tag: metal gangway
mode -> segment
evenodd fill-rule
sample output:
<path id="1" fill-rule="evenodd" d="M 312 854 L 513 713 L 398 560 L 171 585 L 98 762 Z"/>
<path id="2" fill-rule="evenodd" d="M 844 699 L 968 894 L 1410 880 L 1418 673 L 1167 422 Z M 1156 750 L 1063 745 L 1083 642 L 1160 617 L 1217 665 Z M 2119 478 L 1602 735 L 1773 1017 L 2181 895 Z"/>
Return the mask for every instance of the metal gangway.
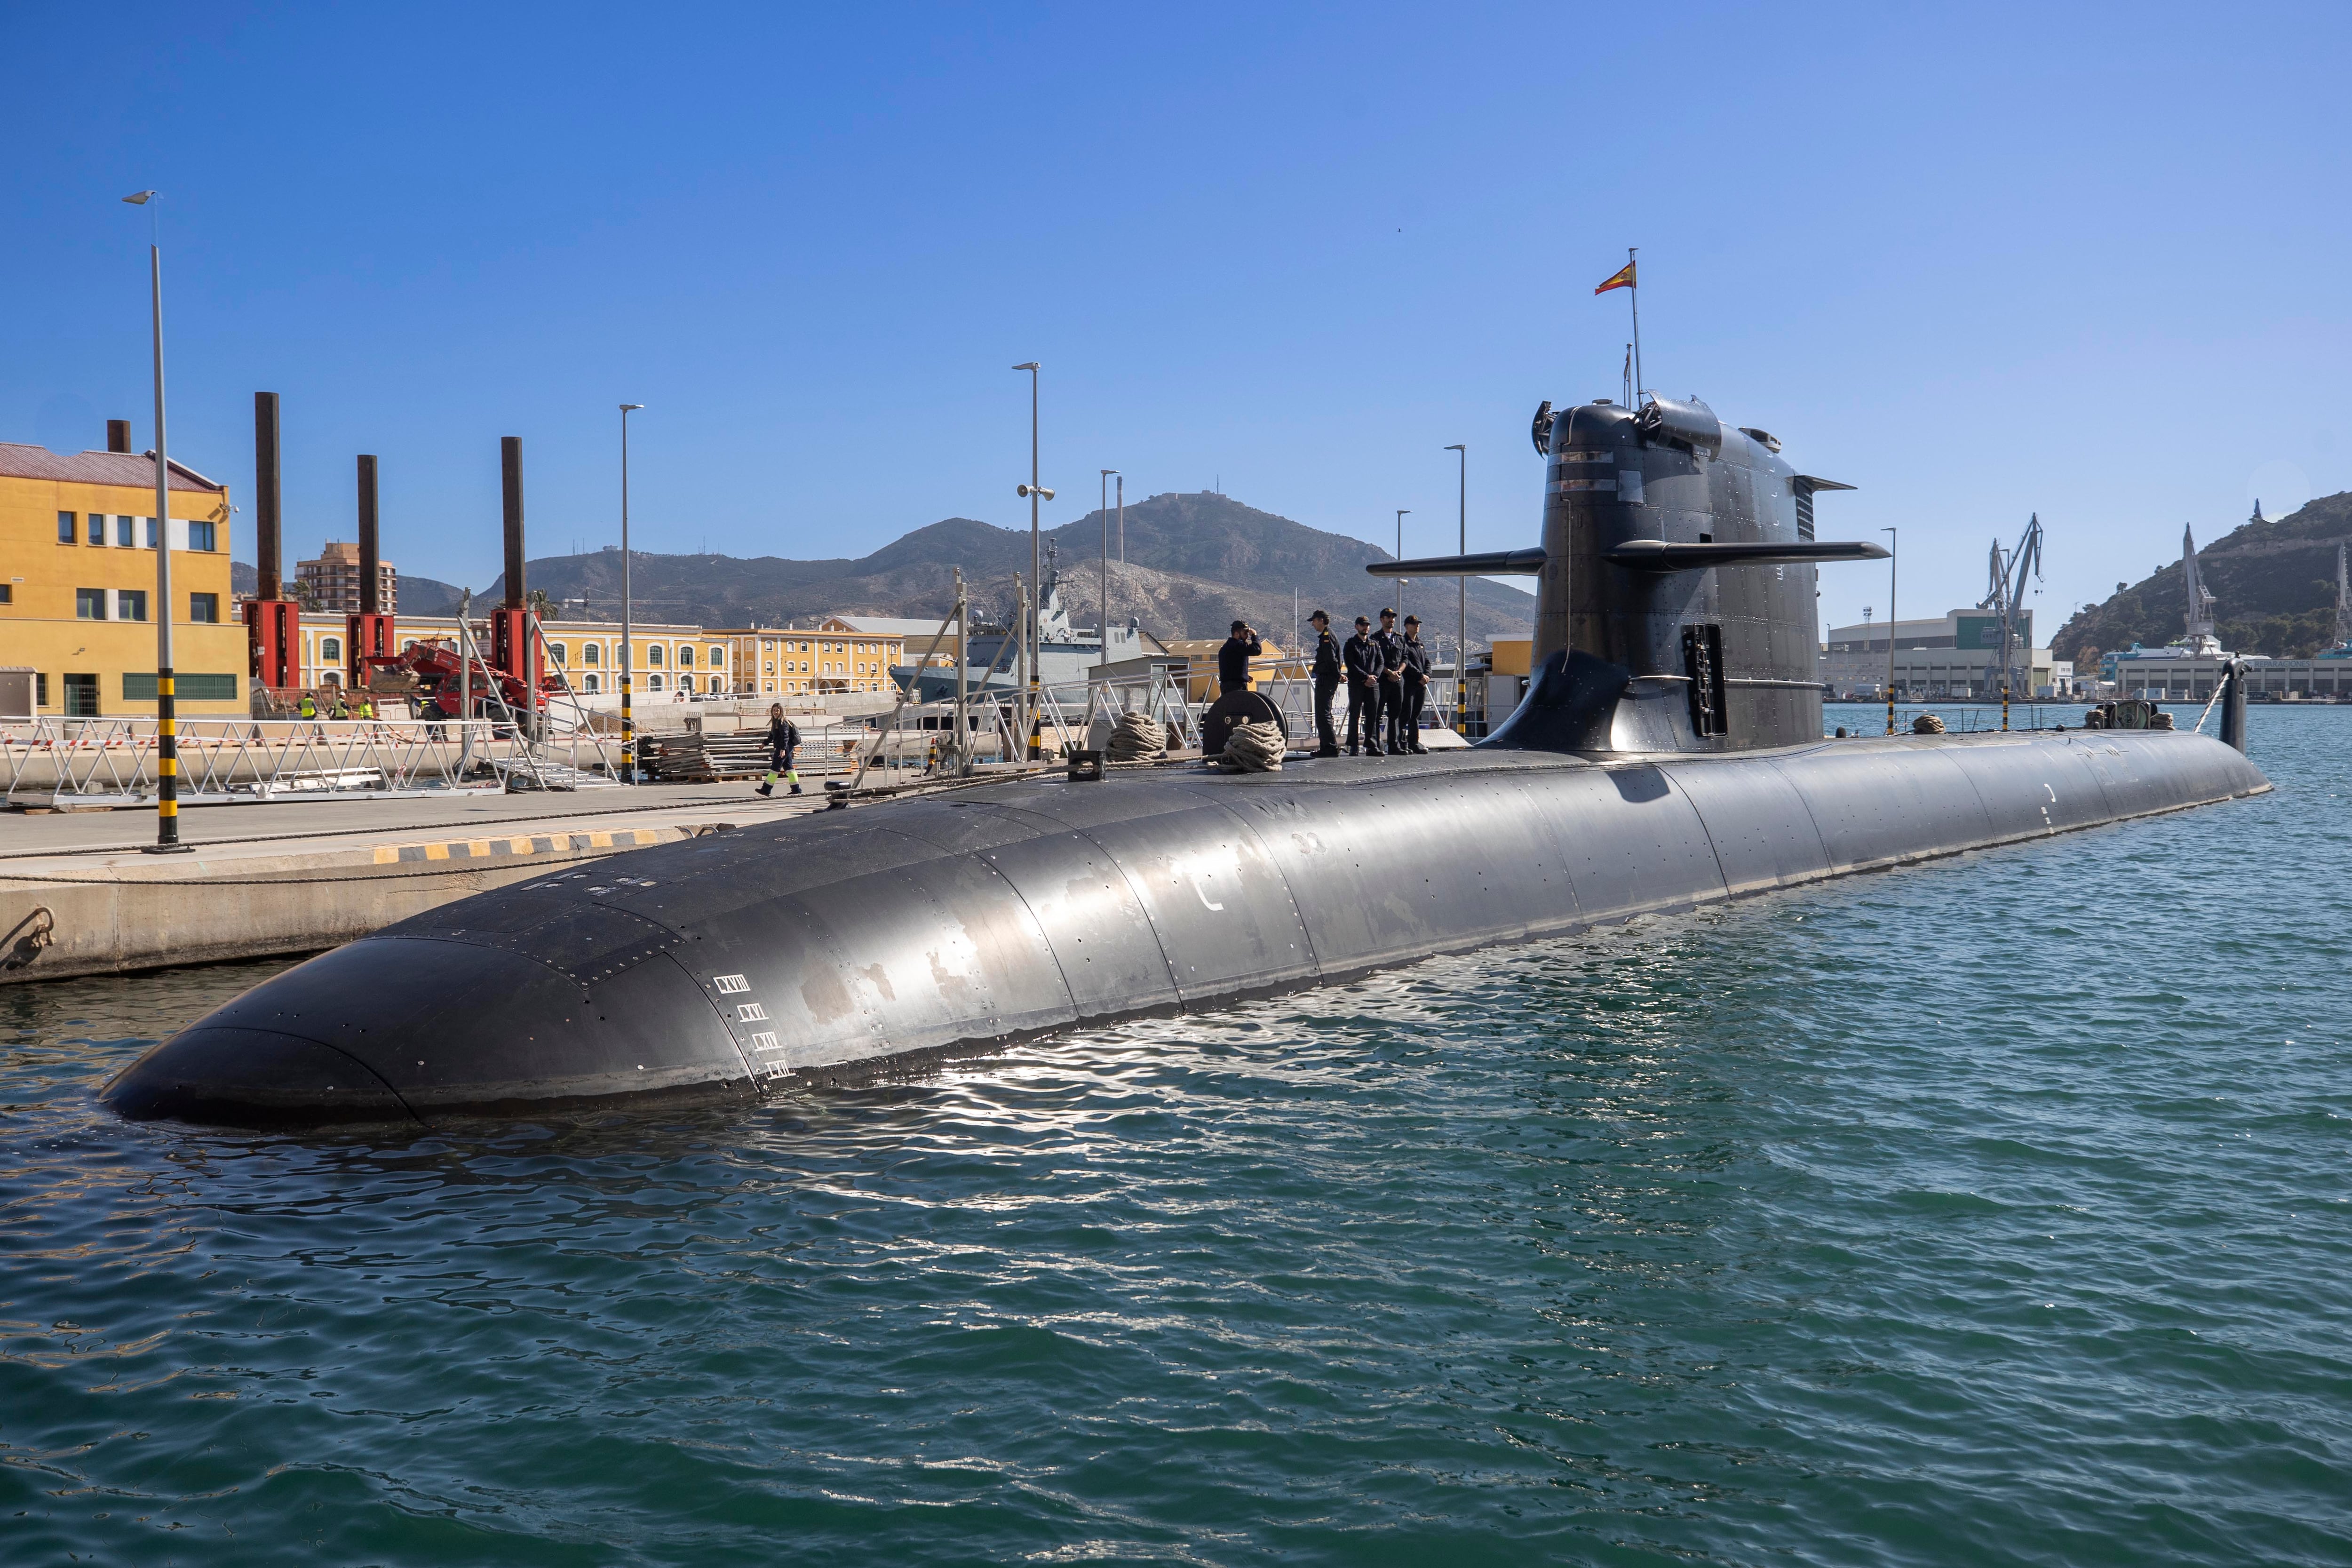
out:
<path id="1" fill-rule="evenodd" d="M 183 717 L 176 721 L 180 803 L 187 806 L 355 796 L 410 796 L 526 787 L 562 788 L 567 776 L 609 780 L 620 765 L 619 740 L 580 729 L 532 742 L 512 722 L 493 719 L 272 719 Z M 152 718 L 44 718 L 0 725 L 0 805 L 71 811 L 152 805 L 157 796 L 157 721 Z"/>

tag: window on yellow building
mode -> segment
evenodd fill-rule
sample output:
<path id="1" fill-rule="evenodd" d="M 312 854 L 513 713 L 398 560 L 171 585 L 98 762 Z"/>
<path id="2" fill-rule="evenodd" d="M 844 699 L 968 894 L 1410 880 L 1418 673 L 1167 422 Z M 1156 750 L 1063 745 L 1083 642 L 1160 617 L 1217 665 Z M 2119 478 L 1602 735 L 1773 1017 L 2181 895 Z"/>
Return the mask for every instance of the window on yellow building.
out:
<path id="1" fill-rule="evenodd" d="M 321 638 L 319 645 L 320 663 L 340 663 L 341 656 L 341 646 L 339 638 L 330 637 Z"/>
<path id="2" fill-rule="evenodd" d="M 682 645 L 677 648 L 677 665 L 684 669 L 693 668 L 695 661 L 695 650 L 691 646 Z"/>
<path id="3" fill-rule="evenodd" d="M 115 519 L 115 542 L 118 548 L 136 548 L 134 529 L 137 520 L 129 516 L 118 515 Z"/>
<path id="4" fill-rule="evenodd" d="M 147 617 L 147 593 L 142 590 L 117 590 L 116 618 L 125 621 L 145 621 Z"/>
<path id="5" fill-rule="evenodd" d="M 77 524 L 77 513 L 70 511 L 60 510 L 57 513 L 58 542 L 72 545 L 78 543 Z"/>
<path id="6" fill-rule="evenodd" d="M 601 661 L 601 650 L 599 645 L 593 643 L 583 645 L 583 661 L 584 667 L 597 667 Z"/>
<path id="7" fill-rule="evenodd" d="M 216 524 L 210 521 L 191 521 L 188 524 L 188 550 L 211 552 L 216 551 Z"/>
<path id="8" fill-rule="evenodd" d="M 219 596 L 217 593 L 191 593 L 190 622 L 196 624 L 219 624 Z"/>
<path id="9" fill-rule="evenodd" d="M 664 648 L 658 644 L 646 647 L 646 651 L 647 666 L 658 668 L 664 664 Z M 652 689 L 660 689 L 659 684 L 656 684 Z"/>
<path id="10" fill-rule="evenodd" d="M 92 513 L 88 515 L 87 540 L 91 546 L 103 546 L 106 542 L 106 520 L 103 514 Z"/>
<path id="11" fill-rule="evenodd" d="M 559 643 L 547 644 L 549 652 L 554 663 L 561 667 L 568 663 L 566 645 Z"/>

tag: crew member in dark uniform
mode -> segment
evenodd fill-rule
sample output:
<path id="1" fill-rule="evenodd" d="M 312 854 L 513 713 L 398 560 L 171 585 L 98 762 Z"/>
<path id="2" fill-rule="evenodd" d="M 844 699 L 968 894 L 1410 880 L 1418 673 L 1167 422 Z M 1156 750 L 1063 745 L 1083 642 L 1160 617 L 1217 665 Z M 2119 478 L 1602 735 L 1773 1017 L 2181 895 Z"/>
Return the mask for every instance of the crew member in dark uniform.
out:
<path id="1" fill-rule="evenodd" d="M 1367 743 L 1375 753 L 1379 752 L 1379 684 L 1382 657 L 1369 634 L 1370 621 L 1360 615 L 1354 621 L 1355 634 L 1344 644 L 1342 654 L 1349 687 L 1348 750 L 1349 755 L 1360 755 Z"/>
<path id="2" fill-rule="evenodd" d="M 1405 748 L 1412 753 L 1426 754 L 1426 748 L 1420 741 L 1421 721 L 1426 701 L 1428 679 L 1433 665 L 1431 650 L 1419 638 L 1420 622 L 1417 616 L 1408 616 L 1403 622 L 1403 649 L 1402 687 Z"/>
<path id="3" fill-rule="evenodd" d="M 1231 635 L 1218 652 L 1220 696 L 1249 689 L 1248 661 L 1263 653 L 1262 642 L 1243 620 L 1232 622 Z"/>
<path id="4" fill-rule="evenodd" d="M 1380 612 L 1381 628 L 1370 639 L 1381 659 L 1378 714 L 1372 743 L 1376 752 L 1381 748 L 1381 731 L 1386 731 L 1386 752 L 1391 755 L 1404 755 L 1402 671 L 1404 664 L 1404 643 L 1396 630 L 1396 611 L 1385 607 Z"/>
<path id="5" fill-rule="evenodd" d="M 1318 757 L 1335 757 L 1340 754 L 1330 707 L 1341 676 L 1340 647 L 1331 632 L 1327 613 L 1318 607 L 1308 617 L 1317 633 L 1318 642 L 1313 659 L 1312 673 L 1316 720 L 1318 740 Z"/>

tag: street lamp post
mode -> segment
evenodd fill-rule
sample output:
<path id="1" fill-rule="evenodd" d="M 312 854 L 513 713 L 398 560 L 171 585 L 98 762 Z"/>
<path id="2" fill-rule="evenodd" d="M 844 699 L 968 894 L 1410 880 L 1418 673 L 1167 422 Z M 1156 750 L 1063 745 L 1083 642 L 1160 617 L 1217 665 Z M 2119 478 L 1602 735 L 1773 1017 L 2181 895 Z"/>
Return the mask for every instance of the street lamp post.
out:
<path id="1" fill-rule="evenodd" d="M 1898 532 L 1895 527 L 1882 528 L 1890 534 L 1889 560 L 1890 563 L 1889 615 L 1887 623 L 1889 633 L 1886 692 L 1887 703 L 1886 733 L 1892 736 L 1895 731 L 1895 663 L 1897 619 L 1895 595 Z"/>
<path id="2" fill-rule="evenodd" d="M 1035 602 L 1030 612 L 1027 629 L 1028 662 L 1026 699 L 1028 710 L 1028 758 L 1034 762 L 1039 757 L 1042 718 L 1039 673 L 1040 636 L 1038 628 L 1043 602 L 1039 537 L 1041 500 L 1053 498 L 1054 491 L 1042 488 L 1039 482 L 1038 390 L 1039 362 L 1026 362 L 1011 367 L 1032 374 L 1032 474 L 1029 483 L 1017 487 L 1015 493 L 1032 501 L 1032 571 L 1030 575 Z"/>
<path id="3" fill-rule="evenodd" d="M 1402 545 L 1402 518 L 1410 514 L 1410 509 L 1397 509 L 1396 513 L 1397 544 L 1396 558 L 1401 562 L 1403 558 Z M 1404 597 L 1409 580 L 1400 577 L 1398 581 L 1398 588 L 1396 606 L 1401 625 L 1404 608 Z"/>
<path id="4" fill-rule="evenodd" d="M 621 689 L 624 743 L 624 769 L 628 784 L 638 783 L 633 719 L 633 604 L 629 532 L 629 500 L 627 413 L 643 409 L 644 405 L 625 403 L 619 405 L 621 427 L 621 545 L 623 556 L 623 626 Z"/>
<path id="5" fill-rule="evenodd" d="M 152 542 L 157 553 L 156 604 L 157 640 L 158 767 L 157 841 L 147 852 L 163 854 L 191 852 L 179 837 L 171 535 L 168 504 L 168 464 L 165 423 L 165 391 L 160 268 L 160 221 L 152 208 L 151 296 L 155 432 L 155 510 Z M 150 205 L 158 193 L 150 189 L 121 198 L 130 205 Z"/>
<path id="6" fill-rule="evenodd" d="M 1464 717 L 1466 689 L 1466 577 L 1457 577 L 1457 638 L 1454 692 L 1456 732 L 1466 734 L 1466 721 Z M 1454 444 L 1445 448 L 1459 453 L 1458 552 L 1466 556 L 1466 444 Z"/>
<path id="7" fill-rule="evenodd" d="M 1101 469 L 1103 490 L 1098 516 L 1101 526 L 1101 602 L 1098 665 L 1108 665 L 1108 571 L 1109 531 L 1110 522 L 1108 490 L 1108 478 L 1118 474 L 1118 470 Z"/>

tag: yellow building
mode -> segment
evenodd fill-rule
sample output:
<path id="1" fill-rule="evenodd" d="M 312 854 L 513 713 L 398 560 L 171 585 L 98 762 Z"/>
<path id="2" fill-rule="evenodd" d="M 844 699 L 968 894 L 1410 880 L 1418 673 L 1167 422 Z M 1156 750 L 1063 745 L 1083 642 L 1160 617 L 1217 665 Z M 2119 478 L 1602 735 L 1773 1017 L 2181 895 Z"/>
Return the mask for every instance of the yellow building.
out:
<path id="1" fill-rule="evenodd" d="M 122 450 L 55 454 L 39 446 L 0 443 L 0 665 L 34 668 L 37 705 L 44 717 L 153 716 L 156 661 L 153 457 Z M 230 584 L 231 511 L 227 488 L 174 461 L 171 465 L 167 532 L 172 556 L 177 707 L 181 715 L 241 715 L 247 711 L 247 635 L 234 613 Z"/>
<path id="2" fill-rule="evenodd" d="M 711 637 L 729 639 L 737 695 L 781 696 L 850 692 L 887 692 L 893 689 L 890 667 L 904 662 L 908 627 L 919 624 L 887 617 L 826 616 L 814 628 L 750 627 L 712 630 Z M 927 647 L 939 622 L 920 622 L 924 635 L 917 645 Z"/>
<path id="3" fill-rule="evenodd" d="M 637 700 L 723 694 L 730 689 L 730 650 L 723 633 L 706 633 L 695 626 L 638 623 L 632 626 Z M 574 690 L 583 696 L 611 695 L 619 691 L 621 627 L 617 622 L 548 621 L 542 626 L 551 661 L 563 671 Z M 303 685 L 318 688 L 340 684 L 347 658 L 345 617 L 335 614 L 306 611 L 300 617 Z M 401 647 L 421 641 L 455 641 L 457 618 L 444 616 L 401 616 L 394 628 Z M 487 649 L 489 639 L 488 623 L 478 616 L 475 627 L 477 641 Z"/>

